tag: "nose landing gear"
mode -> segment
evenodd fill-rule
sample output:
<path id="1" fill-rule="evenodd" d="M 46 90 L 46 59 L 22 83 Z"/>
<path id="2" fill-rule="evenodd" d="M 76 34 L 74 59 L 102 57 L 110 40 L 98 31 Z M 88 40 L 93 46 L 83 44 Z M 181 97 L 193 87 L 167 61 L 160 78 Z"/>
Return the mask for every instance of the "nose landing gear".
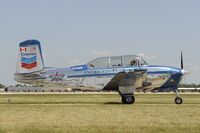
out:
<path id="1" fill-rule="evenodd" d="M 182 98 L 179 97 L 177 89 L 173 91 L 176 93 L 176 97 L 174 101 L 175 101 L 175 103 L 179 105 L 183 103 L 183 102 Z"/>
<path id="2" fill-rule="evenodd" d="M 175 103 L 178 104 L 182 104 L 183 101 L 182 98 L 178 97 L 175 98 Z"/>

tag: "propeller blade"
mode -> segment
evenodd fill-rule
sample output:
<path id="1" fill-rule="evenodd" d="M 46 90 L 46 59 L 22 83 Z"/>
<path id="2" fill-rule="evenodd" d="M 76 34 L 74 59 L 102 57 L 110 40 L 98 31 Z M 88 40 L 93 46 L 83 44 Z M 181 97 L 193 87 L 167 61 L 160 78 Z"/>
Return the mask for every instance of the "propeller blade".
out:
<path id="1" fill-rule="evenodd" d="M 184 69 L 183 60 L 183 55 L 181 50 L 181 69 L 183 70 Z"/>
<path id="2" fill-rule="evenodd" d="M 182 83 L 186 80 L 185 75 L 189 74 L 189 72 L 184 70 L 184 67 L 183 54 L 181 50 L 181 73 L 182 71 L 181 81 L 180 82 Z"/>

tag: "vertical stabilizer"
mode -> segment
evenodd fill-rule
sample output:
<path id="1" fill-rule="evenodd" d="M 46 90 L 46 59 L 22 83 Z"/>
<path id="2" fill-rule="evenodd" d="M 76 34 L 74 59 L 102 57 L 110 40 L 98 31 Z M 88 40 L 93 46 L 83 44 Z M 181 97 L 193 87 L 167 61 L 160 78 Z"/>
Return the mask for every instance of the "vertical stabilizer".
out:
<path id="1" fill-rule="evenodd" d="M 19 45 L 17 61 L 17 66 L 16 73 L 30 73 L 39 71 L 43 70 L 44 66 L 42 54 L 40 43 L 39 41 L 35 40 L 26 40 L 28 41 L 21 42 Z"/>

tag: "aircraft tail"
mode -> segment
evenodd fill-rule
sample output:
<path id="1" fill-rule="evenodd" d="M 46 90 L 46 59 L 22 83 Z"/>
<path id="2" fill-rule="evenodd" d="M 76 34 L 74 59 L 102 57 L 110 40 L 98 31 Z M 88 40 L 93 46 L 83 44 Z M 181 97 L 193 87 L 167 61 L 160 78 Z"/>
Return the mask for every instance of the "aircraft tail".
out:
<path id="1" fill-rule="evenodd" d="M 20 74 L 31 73 L 43 70 L 44 66 L 42 54 L 40 42 L 36 40 L 28 40 L 21 42 L 19 45 L 18 55 L 17 60 L 17 64 L 16 73 Z"/>

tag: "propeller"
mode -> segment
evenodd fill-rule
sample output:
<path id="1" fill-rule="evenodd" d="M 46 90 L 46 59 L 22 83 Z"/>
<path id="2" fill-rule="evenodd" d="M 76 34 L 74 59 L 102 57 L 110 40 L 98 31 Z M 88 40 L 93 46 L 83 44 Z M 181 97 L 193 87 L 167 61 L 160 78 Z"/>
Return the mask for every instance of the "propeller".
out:
<path id="1" fill-rule="evenodd" d="M 182 83 L 185 79 L 186 81 L 186 79 L 185 75 L 188 74 L 189 74 L 189 72 L 184 70 L 184 63 L 183 56 L 183 52 L 181 50 L 181 70 L 182 76 L 181 77 L 181 81 Z"/>
<path id="2" fill-rule="evenodd" d="M 184 70 L 183 61 L 183 55 L 181 50 L 181 69 Z"/>
<path id="3" fill-rule="evenodd" d="M 189 74 L 189 72 L 184 70 L 184 65 L 183 56 L 183 52 L 181 50 L 181 71 L 183 75 L 183 76 L 187 74 Z"/>

